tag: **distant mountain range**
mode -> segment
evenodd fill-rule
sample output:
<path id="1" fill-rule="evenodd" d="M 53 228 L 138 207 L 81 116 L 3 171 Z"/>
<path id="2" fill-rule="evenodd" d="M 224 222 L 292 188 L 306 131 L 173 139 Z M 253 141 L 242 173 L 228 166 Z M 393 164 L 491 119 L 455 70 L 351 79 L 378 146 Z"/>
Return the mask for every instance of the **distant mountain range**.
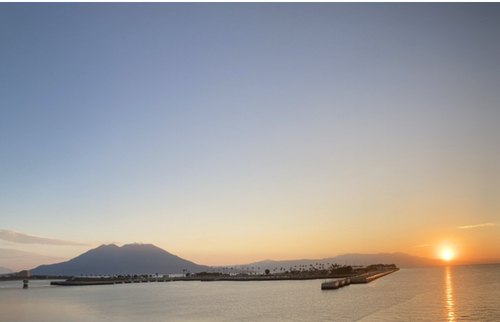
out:
<path id="1" fill-rule="evenodd" d="M 49 265 L 43 265 L 31 270 L 31 275 L 67 275 L 78 276 L 82 274 L 122 275 L 135 274 L 179 274 L 186 270 L 192 273 L 215 270 L 221 271 L 222 267 L 210 268 L 209 266 L 199 265 L 181 258 L 151 244 L 130 244 L 120 247 L 113 244 L 108 245 L 102 245 L 66 262 Z M 395 264 L 400 267 L 440 266 L 446 264 L 445 261 L 409 255 L 405 253 L 396 253 L 362 254 L 346 254 L 330 258 L 277 261 L 268 260 L 241 265 L 223 267 L 233 267 L 232 272 L 251 271 L 262 272 L 266 269 L 273 271 L 289 270 L 290 268 L 298 269 L 304 266 L 309 268 L 312 264 L 313 268 L 322 263 L 325 267 L 329 264 L 348 265 Z"/>
<path id="2" fill-rule="evenodd" d="M 130 244 L 120 247 L 111 243 L 110 245 L 102 245 L 66 262 L 49 265 L 43 265 L 31 270 L 31 275 L 66 275 L 79 276 L 82 274 L 122 275 L 147 274 L 169 274 L 182 273 L 184 269 L 193 273 L 208 270 L 208 266 L 199 265 L 187 260 L 181 258 L 151 244 Z"/>
<path id="3" fill-rule="evenodd" d="M 300 265 L 311 266 L 316 267 L 316 264 L 323 264 L 326 268 L 328 264 L 349 265 L 391 264 L 397 264 L 395 265 L 402 268 L 407 267 L 438 266 L 447 264 L 444 261 L 436 259 L 431 259 L 423 257 L 414 256 L 400 252 L 395 253 L 363 254 L 345 254 L 334 257 L 321 259 L 312 259 L 292 260 L 278 261 L 268 260 L 242 265 L 237 265 L 238 269 L 252 267 L 257 271 L 259 266 L 260 271 L 267 269 L 273 271 L 276 267 L 278 271 L 282 268 L 288 270 L 291 268 L 300 267 Z"/>

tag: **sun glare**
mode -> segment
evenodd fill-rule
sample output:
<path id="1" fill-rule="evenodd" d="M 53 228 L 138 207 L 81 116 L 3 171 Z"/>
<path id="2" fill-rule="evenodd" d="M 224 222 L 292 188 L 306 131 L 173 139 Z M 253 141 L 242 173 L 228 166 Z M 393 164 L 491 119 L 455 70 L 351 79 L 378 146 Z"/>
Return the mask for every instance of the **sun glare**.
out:
<path id="1" fill-rule="evenodd" d="M 447 261 L 451 260 L 451 259 L 453 255 L 449 250 L 447 250 L 442 253 L 442 258 Z"/>

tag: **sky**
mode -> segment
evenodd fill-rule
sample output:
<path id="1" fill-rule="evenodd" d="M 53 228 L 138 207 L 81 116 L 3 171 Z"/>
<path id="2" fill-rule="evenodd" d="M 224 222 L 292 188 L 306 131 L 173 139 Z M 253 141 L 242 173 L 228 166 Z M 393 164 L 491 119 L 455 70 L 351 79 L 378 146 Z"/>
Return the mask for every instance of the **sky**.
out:
<path id="1" fill-rule="evenodd" d="M 18 270 L 69 259 L 102 244 L 151 243 L 181 257 L 205 265 L 237 265 L 267 259 L 327 258 L 346 253 L 402 252 L 437 259 L 444 250 L 451 250 L 455 260 L 483 261 L 500 258 L 500 22 L 499 3 L 410 3 L 147 3 L 0 3 L 0 266 Z"/>

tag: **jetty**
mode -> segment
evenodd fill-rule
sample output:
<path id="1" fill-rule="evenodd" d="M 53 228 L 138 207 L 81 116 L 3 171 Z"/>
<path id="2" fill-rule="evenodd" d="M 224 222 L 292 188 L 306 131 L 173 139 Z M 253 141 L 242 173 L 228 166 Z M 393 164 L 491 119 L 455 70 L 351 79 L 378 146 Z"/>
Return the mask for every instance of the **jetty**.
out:
<path id="1" fill-rule="evenodd" d="M 60 286 L 79 286 L 102 285 L 109 285 L 122 284 L 139 283 L 164 282 L 170 282 L 172 279 L 165 277 L 148 277 L 126 278 L 73 278 L 68 279 L 64 281 L 53 281 L 49 284 Z"/>
<path id="2" fill-rule="evenodd" d="M 390 269 L 386 270 L 371 272 L 352 278 L 351 283 L 356 284 L 364 283 L 368 283 L 374 280 L 387 275 L 395 272 L 399 270 L 399 268 L 393 268 L 395 269 Z"/>
<path id="3" fill-rule="evenodd" d="M 337 289 L 351 284 L 351 278 L 342 278 L 344 279 L 335 280 L 331 280 L 324 283 L 322 283 L 321 288 L 322 290 Z"/>
<path id="4" fill-rule="evenodd" d="M 336 289 L 352 284 L 357 284 L 368 283 L 374 280 L 387 275 L 395 272 L 399 270 L 399 268 L 390 268 L 392 269 L 387 269 L 374 271 L 363 274 L 358 276 L 347 278 L 327 281 L 321 284 L 321 290 L 327 290 Z"/>

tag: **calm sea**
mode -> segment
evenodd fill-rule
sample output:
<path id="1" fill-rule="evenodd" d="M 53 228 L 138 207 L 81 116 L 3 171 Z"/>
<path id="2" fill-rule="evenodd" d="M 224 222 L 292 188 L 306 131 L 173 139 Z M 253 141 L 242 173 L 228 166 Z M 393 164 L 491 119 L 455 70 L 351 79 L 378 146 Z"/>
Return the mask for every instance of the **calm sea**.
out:
<path id="1" fill-rule="evenodd" d="M 104 286 L 66 287 L 50 286 L 48 282 L 30 281 L 30 289 L 22 289 L 22 282 L 0 282 L 0 322 L 32 321 L 63 322 L 74 321 L 122 321 L 126 322 L 149 321 L 444 321 L 500 321 L 500 265 L 476 265 L 472 266 L 442 267 L 403 269 L 365 285 L 351 285 L 338 290 L 320 291 L 321 280 L 296 281 L 226 282 L 179 282 L 132 284 Z"/>

